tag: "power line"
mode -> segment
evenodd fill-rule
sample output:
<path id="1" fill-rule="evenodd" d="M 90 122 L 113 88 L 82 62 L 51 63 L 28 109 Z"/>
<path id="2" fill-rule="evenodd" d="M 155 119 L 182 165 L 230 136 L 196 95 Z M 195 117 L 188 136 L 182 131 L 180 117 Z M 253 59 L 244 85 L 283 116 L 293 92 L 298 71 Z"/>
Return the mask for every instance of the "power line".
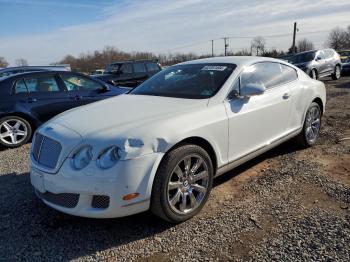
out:
<path id="1" fill-rule="evenodd" d="M 213 48 L 213 45 L 214 41 L 218 40 L 227 39 L 225 40 L 234 39 L 252 39 L 258 36 L 260 36 L 264 38 L 275 38 L 290 37 L 290 33 L 286 33 L 284 34 L 262 35 L 250 36 L 233 36 L 233 35 L 225 37 L 210 39 L 212 40 L 206 40 L 195 42 L 191 44 L 176 47 L 159 51 L 157 51 L 157 53 L 170 52 L 176 50 L 182 49 L 195 46 L 206 43 L 211 42 Z M 318 30 L 318 31 L 298 32 L 298 35 L 306 35 L 322 33 L 327 33 L 331 31 L 329 30 Z"/>

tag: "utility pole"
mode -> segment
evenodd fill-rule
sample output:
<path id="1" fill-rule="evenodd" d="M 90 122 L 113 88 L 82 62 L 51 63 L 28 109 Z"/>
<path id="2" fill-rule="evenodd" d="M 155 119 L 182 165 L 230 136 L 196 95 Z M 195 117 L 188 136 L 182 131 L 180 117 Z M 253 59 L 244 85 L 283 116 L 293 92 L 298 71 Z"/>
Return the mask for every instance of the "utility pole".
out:
<path id="1" fill-rule="evenodd" d="M 294 24 L 293 37 L 292 52 L 293 53 L 295 53 L 296 49 L 295 51 L 295 45 L 296 35 L 297 27 L 297 23 L 295 22 Z"/>
<path id="2" fill-rule="evenodd" d="M 211 40 L 211 45 L 212 57 L 214 57 L 214 40 Z"/>
<path id="3" fill-rule="evenodd" d="M 228 37 L 224 37 L 223 40 L 224 38 L 224 48 L 225 52 L 224 50 L 224 56 L 227 56 L 227 52 L 228 44 L 227 43 Z"/>

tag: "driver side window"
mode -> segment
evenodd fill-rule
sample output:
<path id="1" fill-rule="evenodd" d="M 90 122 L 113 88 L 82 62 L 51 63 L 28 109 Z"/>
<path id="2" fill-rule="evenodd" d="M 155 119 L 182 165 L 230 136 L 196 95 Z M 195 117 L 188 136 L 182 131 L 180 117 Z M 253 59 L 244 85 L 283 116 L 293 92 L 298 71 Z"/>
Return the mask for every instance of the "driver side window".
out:
<path id="1" fill-rule="evenodd" d="M 243 89 L 247 86 L 256 84 L 264 86 L 267 89 L 271 88 L 277 85 L 281 84 L 281 80 L 280 76 L 282 72 L 281 67 L 279 63 L 269 62 L 262 62 L 250 66 L 244 69 L 243 73 L 241 75 L 241 89 Z"/>
<path id="2" fill-rule="evenodd" d="M 63 75 L 61 76 L 68 91 L 91 91 L 98 90 L 102 88 L 102 85 L 96 82 L 84 77 L 77 75 Z"/>

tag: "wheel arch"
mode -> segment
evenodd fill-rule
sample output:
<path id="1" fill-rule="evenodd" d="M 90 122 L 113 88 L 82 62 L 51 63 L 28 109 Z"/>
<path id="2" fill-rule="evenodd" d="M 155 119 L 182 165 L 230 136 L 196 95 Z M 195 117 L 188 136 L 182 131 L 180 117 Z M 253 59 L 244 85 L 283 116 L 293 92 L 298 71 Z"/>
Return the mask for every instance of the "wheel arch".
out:
<path id="1" fill-rule="evenodd" d="M 208 154 L 212 162 L 214 170 L 214 174 L 215 174 L 218 168 L 218 164 L 216 151 L 215 150 L 211 143 L 206 139 L 202 137 L 196 136 L 192 136 L 183 139 L 175 144 L 166 151 L 165 154 L 169 153 L 170 152 L 176 148 L 182 146 L 180 145 L 189 144 L 193 144 L 202 147 Z"/>
<path id="2" fill-rule="evenodd" d="M 312 102 L 314 102 L 318 104 L 321 110 L 321 114 L 323 115 L 324 111 L 324 107 L 322 99 L 320 97 L 316 97 Z"/>
<path id="3" fill-rule="evenodd" d="M 18 112 L 13 112 L 11 113 L 5 113 L 0 115 L 0 119 L 4 117 L 13 116 L 20 117 L 26 120 L 31 126 L 33 130 L 34 133 L 34 130 L 38 127 L 38 123 L 33 119 L 35 118 L 33 118 L 28 115 L 24 113 Z"/>

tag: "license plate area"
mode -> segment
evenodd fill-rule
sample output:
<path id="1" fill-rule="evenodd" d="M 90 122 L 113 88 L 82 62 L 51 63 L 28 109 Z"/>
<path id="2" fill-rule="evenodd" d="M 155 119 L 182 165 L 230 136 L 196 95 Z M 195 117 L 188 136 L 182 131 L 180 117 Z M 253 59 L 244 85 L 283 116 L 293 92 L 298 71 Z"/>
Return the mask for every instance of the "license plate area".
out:
<path id="1" fill-rule="evenodd" d="M 34 169 L 32 169 L 30 175 L 31 183 L 39 192 L 44 193 L 46 192 L 44 184 L 44 181 L 43 174 L 41 174 Z"/>

